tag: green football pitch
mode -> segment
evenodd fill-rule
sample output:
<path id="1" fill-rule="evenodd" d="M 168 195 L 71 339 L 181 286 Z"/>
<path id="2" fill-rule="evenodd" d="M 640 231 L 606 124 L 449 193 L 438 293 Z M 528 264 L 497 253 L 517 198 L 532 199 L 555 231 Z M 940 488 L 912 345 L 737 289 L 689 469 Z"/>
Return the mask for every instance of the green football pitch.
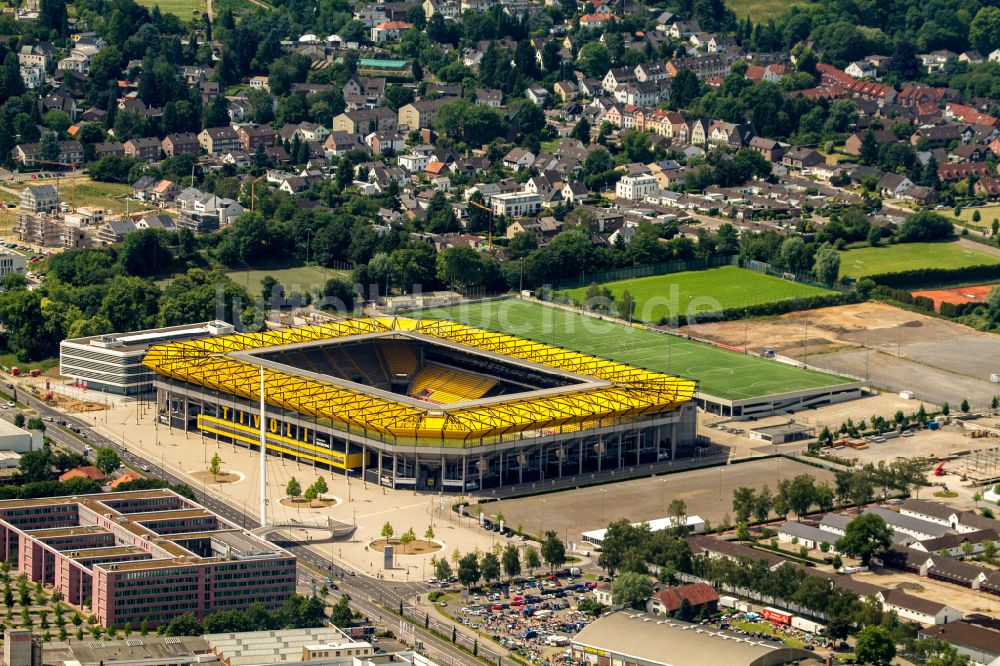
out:
<path id="1" fill-rule="evenodd" d="M 529 301 L 507 299 L 480 303 L 470 303 L 421 311 L 410 316 L 428 319 L 446 319 L 560 346 L 656 371 L 688 377 L 700 381 L 700 392 L 720 398 L 737 400 L 844 384 L 851 380 L 828 374 L 801 369 L 778 362 L 736 352 L 676 336 L 624 325 Z"/>
<path id="2" fill-rule="evenodd" d="M 683 318 L 701 313 L 743 308 L 772 303 L 789 299 L 803 298 L 831 293 L 827 290 L 732 266 L 718 268 L 667 274 L 612 282 L 604 284 L 618 301 L 626 289 L 631 292 L 635 303 L 634 320 L 656 323 L 665 318 L 679 317 Z M 563 292 L 579 305 L 586 301 L 588 286 Z"/>

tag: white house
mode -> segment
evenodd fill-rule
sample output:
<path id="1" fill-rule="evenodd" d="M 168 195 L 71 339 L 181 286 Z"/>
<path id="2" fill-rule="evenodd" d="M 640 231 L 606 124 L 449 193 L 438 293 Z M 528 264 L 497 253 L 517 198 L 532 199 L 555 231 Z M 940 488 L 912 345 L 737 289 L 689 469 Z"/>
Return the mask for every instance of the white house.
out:
<path id="1" fill-rule="evenodd" d="M 411 173 L 423 172 L 430 162 L 431 158 L 429 154 L 406 154 L 397 156 L 398 165 L 402 168 Z"/>
<path id="2" fill-rule="evenodd" d="M 616 183 L 616 197 L 631 200 L 641 200 L 648 196 L 656 195 L 659 191 L 659 186 L 655 177 L 650 174 L 643 174 L 634 176 L 624 176 Z"/>
<path id="3" fill-rule="evenodd" d="M 874 79 L 877 75 L 877 70 L 872 63 L 865 61 L 856 61 L 847 66 L 844 71 L 850 76 L 857 79 L 871 78 Z"/>
<path id="4" fill-rule="evenodd" d="M 541 208 L 541 199 L 539 195 L 527 192 L 511 192 L 513 193 L 498 194 L 490 196 L 490 202 L 495 214 L 514 217 L 532 215 L 538 213 Z"/>
<path id="5" fill-rule="evenodd" d="M 402 33 L 413 28 L 413 24 L 405 21 L 386 21 L 376 25 L 371 28 L 371 38 L 374 43 L 386 43 L 399 41 Z"/>

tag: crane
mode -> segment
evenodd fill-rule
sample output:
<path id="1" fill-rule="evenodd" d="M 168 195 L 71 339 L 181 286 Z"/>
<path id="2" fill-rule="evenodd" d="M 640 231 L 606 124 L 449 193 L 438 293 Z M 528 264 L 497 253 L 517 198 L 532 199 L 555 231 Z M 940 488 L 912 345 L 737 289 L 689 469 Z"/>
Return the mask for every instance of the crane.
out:
<path id="1" fill-rule="evenodd" d="M 488 221 L 488 250 L 492 250 L 492 229 L 494 212 L 492 208 L 469 199 L 467 203 L 488 212 L 489 216 Z"/>
<path id="2" fill-rule="evenodd" d="M 76 189 L 77 167 L 76 163 L 68 163 L 57 161 L 53 161 L 37 159 L 33 159 L 31 164 L 41 164 L 56 165 L 71 168 L 72 200 L 72 206 L 75 211 L 76 208 Z M 57 178 L 56 185 L 57 192 L 59 191 L 58 180 Z"/>

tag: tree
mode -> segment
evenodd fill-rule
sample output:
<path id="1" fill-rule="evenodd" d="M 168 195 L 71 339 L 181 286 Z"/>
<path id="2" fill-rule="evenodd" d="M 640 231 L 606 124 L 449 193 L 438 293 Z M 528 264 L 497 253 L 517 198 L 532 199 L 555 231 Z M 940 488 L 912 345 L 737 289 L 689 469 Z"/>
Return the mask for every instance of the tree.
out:
<path id="1" fill-rule="evenodd" d="M 382 537 L 388 541 L 390 541 L 394 534 L 394 529 L 391 524 L 387 521 L 383 526 L 380 533 Z"/>
<path id="2" fill-rule="evenodd" d="M 871 514 L 864 514 L 851 521 L 846 527 L 844 536 L 836 542 L 835 547 L 838 552 L 860 558 L 864 566 L 868 566 L 873 555 L 889 547 L 892 543 L 892 530 L 879 515 Z"/>
<path id="3" fill-rule="evenodd" d="M 737 523 L 748 523 L 753 512 L 756 499 L 756 493 L 753 488 L 745 487 L 737 487 L 733 492 L 732 507 L 735 517 Z"/>
<path id="4" fill-rule="evenodd" d="M 405 552 L 409 550 L 409 545 L 415 541 L 416 537 L 412 527 L 411 527 L 400 536 L 399 541 L 402 546 L 402 551 Z"/>
<path id="5" fill-rule="evenodd" d="M 964 413 L 968 413 L 970 408 L 970 407 L 969 403 L 967 399 L 963 399 L 963 400 L 960 405 L 960 410 Z"/>
<path id="6" fill-rule="evenodd" d="M 877 666 L 889 666 L 896 654 L 895 643 L 887 628 L 879 625 L 870 625 L 863 628 L 857 637 L 856 642 L 855 655 L 858 661 L 867 664 L 873 664 Z"/>
<path id="7" fill-rule="evenodd" d="M 623 293 L 620 298 L 616 300 L 614 305 L 619 317 L 628 321 L 631 321 L 635 310 L 635 302 L 631 291 L 626 289 Z"/>
<path id="8" fill-rule="evenodd" d="M 285 490 L 286 496 L 295 500 L 301 495 L 302 491 L 301 484 L 295 477 L 291 477 L 286 485 L 286 489 Z"/>
<path id="9" fill-rule="evenodd" d="M 612 600 L 617 605 L 622 604 L 631 608 L 640 609 L 644 608 L 646 603 L 653 591 L 653 584 L 649 577 L 640 573 L 627 572 L 619 575 L 612 584 Z"/>
<path id="10" fill-rule="evenodd" d="M 545 532 L 543 540 L 541 544 L 541 555 L 545 563 L 549 565 L 551 571 L 565 562 L 566 556 L 565 547 L 561 540 L 559 540 L 556 532 L 550 530 Z"/>
<path id="11" fill-rule="evenodd" d="M 683 500 L 675 498 L 670 503 L 667 508 L 667 515 L 672 519 L 674 531 L 679 534 L 685 534 L 687 531 L 687 509 L 686 504 Z"/>
<path id="12" fill-rule="evenodd" d="M 54 162 L 59 161 L 61 151 L 57 134 L 52 131 L 48 131 L 42 134 L 39 150 L 39 154 L 42 159 L 47 161 Z"/>
<path id="13" fill-rule="evenodd" d="M 338 602 L 331 607 L 330 614 L 330 622 L 335 626 L 342 628 L 349 626 L 353 620 L 353 614 L 348 604 L 347 596 L 342 596 Z"/>
<path id="14" fill-rule="evenodd" d="M 501 565 L 499 559 L 491 552 L 484 554 L 480 562 L 480 569 L 483 579 L 488 582 L 500 579 L 501 569 Z"/>
<path id="15" fill-rule="evenodd" d="M 452 569 L 446 557 L 436 558 L 432 561 L 435 577 L 441 581 L 447 581 L 453 574 Z"/>
<path id="16" fill-rule="evenodd" d="M 516 546 L 512 543 L 508 543 L 503 552 L 502 557 L 502 564 L 504 572 L 509 580 L 521 574 L 521 566 L 520 555 Z"/>
<path id="17" fill-rule="evenodd" d="M 106 476 L 110 475 L 121 466 L 121 461 L 119 456 L 113 448 L 109 446 L 107 447 L 98 447 L 95 456 L 95 466 Z"/>
<path id="18" fill-rule="evenodd" d="M 468 588 L 470 588 L 480 580 L 481 576 L 478 559 L 474 553 L 468 553 L 459 560 L 457 575 L 460 583 Z"/>
<path id="19" fill-rule="evenodd" d="M 208 471 L 212 474 L 214 481 L 221 472 L 221 466 L 222 460 L 218 453 L 215 453 L 211 459 L 209 465 Z"/>
<path id="20" fill-rule="evenodd" d="M 817 251 L 815 255 L 814 273 L 819 281 L 828 284 L 833 284 L 838 280 L 841 259 L 837 251 L 828 243 L 824 243 Z"/>
<path id="21" fill-rule="evenodd" d="M 424 539 L 430 541 L 435 538 L 435 533 L 432 525 L 428 525 L 424 533 Z"/>
<path id="22" fill-rule="evenodd" d="M 316 493 L 317 497 L 321 496 L 329 491 L 329 489 L 324 477 L 321 476 L 316 479 L 312 485 Z"/>
<path id="23" fill-rule="evenodd" d="M 532 546 L 528 546 L 524 551 L 524 565 L 532 574 L 542 563 L 538 550 Z"/>
<path id="24" fill-rule="evenodd" d="M 753 511 L 754 519 L 758 522 L 762 522 L 766 521 L 773 507 L 773 498 L 769 488 L 766 484 L 763 489 L 758 494 L 754 502 Z"/>

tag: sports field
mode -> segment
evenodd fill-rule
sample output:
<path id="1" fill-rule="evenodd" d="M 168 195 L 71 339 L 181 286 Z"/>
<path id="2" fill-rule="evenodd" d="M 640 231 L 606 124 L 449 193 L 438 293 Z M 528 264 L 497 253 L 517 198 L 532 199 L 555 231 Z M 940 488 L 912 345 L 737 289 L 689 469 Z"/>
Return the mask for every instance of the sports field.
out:
<path id="1" fill-rule="evenodd" d="M 733 266 L 668 274 L 605 283 L 617 301 L 627 289 L 631 292 L 635 301 L 634 320 L 655 323 L 664 318 L 687 317 L 700 313 L 742 308 L 766 304 L 789 299 L 802 298 L 832 293 L 824 289 L 794 282 Z M 586 302 L 587 286 L 563 292 L 578 304 Z"/>
<path id="2" fill-rule="evenodd" d="M 856 278 L 886 273 L 893 273 L 924 268 L 941 269 L 954 269 L 970 266 L 995 264 L 1000 263 L 1000 257 L 983 251 L 967 247 L 957 241 L 952 242 L 920 243 L 910 243 L 853 249 L 840 252 L 841 259 L 840 276 Z"/>
<path id="3" fill-rule="evenodd" d="M 465 304 L 422 311 L 412 316 L 455 320 L 466 324 L 532 339 L 662 372 L 675 374 L 699 380 L 701 392 L 724 399 L 731 398 L 736 400 L 849 383 L 844 379 L 833 375 L 801 369 L 775 361 L 727 350 L 681 337 L 621 324 L 534 302 L 507 299 L 482 303 Z"/>

